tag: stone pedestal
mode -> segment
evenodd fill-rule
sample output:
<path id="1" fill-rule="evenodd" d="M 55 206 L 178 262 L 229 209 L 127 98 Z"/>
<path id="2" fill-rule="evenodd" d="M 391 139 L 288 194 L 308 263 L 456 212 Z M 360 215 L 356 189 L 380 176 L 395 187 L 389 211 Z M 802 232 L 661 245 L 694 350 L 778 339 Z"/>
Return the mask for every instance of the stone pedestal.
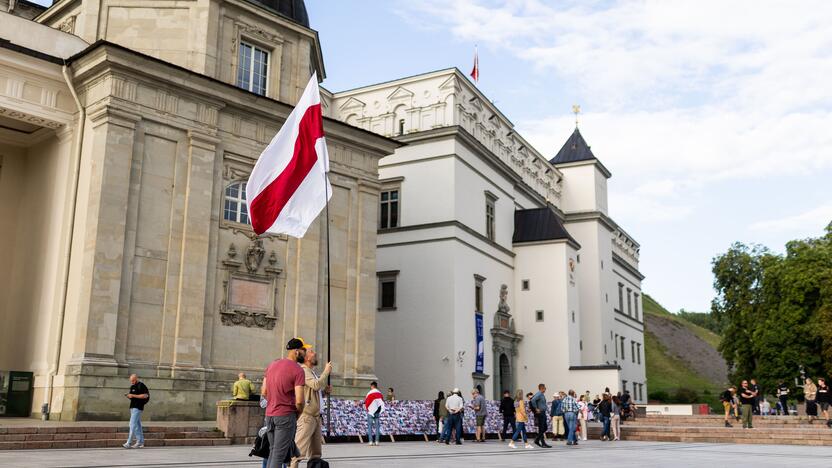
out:
<path id="1" fill-rule="evenodd" d="M 221 400 L 216 403 L 217 411 L 216 420 L 218 429 L 224 433 L 225 437 L 231 439 L 231 444 L 242 444 L 249 443 L 256 437 L 259 430 L 264 424 L 265 410 L 259 406 L 259 402 L 255 401 L 229 400 Z"/>

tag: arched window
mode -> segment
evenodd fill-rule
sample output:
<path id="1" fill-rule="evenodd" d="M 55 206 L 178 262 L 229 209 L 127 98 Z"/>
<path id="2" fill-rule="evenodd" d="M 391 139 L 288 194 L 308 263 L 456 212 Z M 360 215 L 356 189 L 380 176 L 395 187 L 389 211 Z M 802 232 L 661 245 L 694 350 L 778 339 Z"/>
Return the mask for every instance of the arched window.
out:
<path id="1" fill-rule="evenodd" d="M 224 212 L 223 216 L 225 220 L 245 224 L 249 224 L 246 196 L 246 182 L 232 182 L 225 190 Z"/>

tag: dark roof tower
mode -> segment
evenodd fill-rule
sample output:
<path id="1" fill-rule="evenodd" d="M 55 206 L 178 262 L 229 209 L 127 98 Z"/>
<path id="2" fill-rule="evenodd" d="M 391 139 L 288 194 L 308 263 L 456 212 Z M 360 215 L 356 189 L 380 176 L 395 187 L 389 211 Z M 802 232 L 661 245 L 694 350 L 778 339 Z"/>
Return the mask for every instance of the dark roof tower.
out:
<path id="1" fill-rule="evenodd" d="M 557 164 L 597 159 L 592 152 L 590 148 L 576 127 L 574 131 L 554 158 L 550 160 L 550 163 Z"/>
<path id="2" fill-rule="evenodd" d="M 307 28 L 310 28 L 309 20 L 305 4 L 303 0 L 248 0 L 249 2 L 258 4 L 264 6 L 297 23 Z"/>

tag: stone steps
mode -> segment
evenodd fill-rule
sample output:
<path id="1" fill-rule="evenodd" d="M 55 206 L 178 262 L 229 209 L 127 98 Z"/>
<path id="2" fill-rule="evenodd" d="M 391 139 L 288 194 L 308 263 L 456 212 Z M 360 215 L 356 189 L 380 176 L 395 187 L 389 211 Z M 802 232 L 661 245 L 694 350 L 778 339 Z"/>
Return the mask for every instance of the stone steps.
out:
<path id="1" fill-rule="evenodd" d="M 668 426 L 695 426 L 699 427 L 704 426 L 721 427 L 724 423 L 724 417 L 720 415 L 704 415 L 700 416 L 649 416 L 640 418 L 634 421 L 627 421 L 626 424 L 636 426 L 644 425 L 653 426 L 667 425 Z M 825 421 L 817 419 L 813 421 L 807 417 L 769 416 L 765 417 L 755 416 L 752 421 L 755 426 L 778 427 L 825 428 Z M 735 425 L 741 425 L 741 423 L 732 418 L 731 423 Z"/>
<path id="2" fill-rule="evenodd" d="M 644 441 L 722 443 L 749 444 L 775 444 L 832 446 L 832 429 L 824 427 L 818 428 L 756 427 L 752 429 L 713 427 L 696 427 L 632 425 L 622 426 L 622 436 L 623 440 Z"/>
<path id="3" fill-rule="evenodd" d="M 0 427 L 0 450 L 33 449 L 66 448 L 95 448 L 120 447 L 126 440 L 129 427 L 103 426 L 67 426 L 65 427 Z M 231 440 L 224 437 L 223 433 L 213 428 L 190 426 L 144 426 L 145 447 L 176 446 L 202 446 L 231 445 Z"/>

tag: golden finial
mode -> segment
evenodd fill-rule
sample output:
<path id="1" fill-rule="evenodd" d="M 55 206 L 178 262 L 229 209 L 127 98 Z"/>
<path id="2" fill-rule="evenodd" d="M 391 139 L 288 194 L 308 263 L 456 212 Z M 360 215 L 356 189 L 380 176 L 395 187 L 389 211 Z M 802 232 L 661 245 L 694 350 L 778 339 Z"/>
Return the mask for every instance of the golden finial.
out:
<path id="1" fill-rule="evenodd" d="M 578 117 L 581 112 L 581 106 L 577 104 L 573 104 L 572 107 L 572 111 L 575 115 L 575 124 L 577 130 L 578 126 L 579 122 Z"/>

